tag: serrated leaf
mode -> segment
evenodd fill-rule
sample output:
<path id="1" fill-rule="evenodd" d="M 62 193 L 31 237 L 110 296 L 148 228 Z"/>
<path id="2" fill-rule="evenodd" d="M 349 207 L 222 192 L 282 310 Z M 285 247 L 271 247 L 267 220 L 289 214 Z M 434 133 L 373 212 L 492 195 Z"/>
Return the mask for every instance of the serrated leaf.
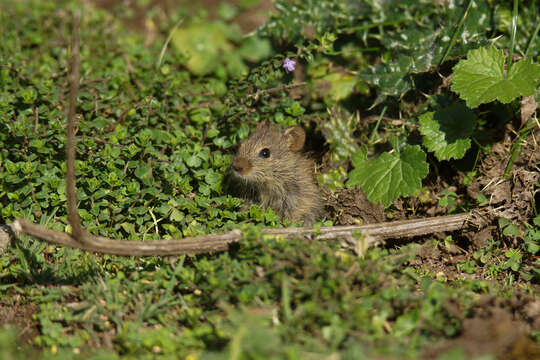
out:
<path id="1" fill-rule="evenodd" d="M 327 141 L 330 145 L 330 150 L 329 152 L 333 161 L 340 162 L 344 161 L 354 154 L 358 152 L 358 146 L 353 134 L 357 127 L 359 119 L 354 114 L 347 117 L 343 114 L 337 113 L 332 113 L 330 119 L 322 124 L 322 131 Z"/>
<path id="2" fill-rule="evenodd" d="M 463 104 L 457 102 L 446 108 L 436 112 L 429 112 L 419 117 L 420 126 L 419 130 L 423 137 L 423 144 L 429 151 L 434 152 L 438 160 L 461 159 L 470 147 L 471 142 L 470 137 L 473 132 L 477 119 L 475 114 Z"/>
<path id="3" fill-rule="evenodd" d="M 469 51 L 466 59 L 460 61 L 453 69 L 453 76 L 451 89 L 464 99 L 470 108 L 474 108 L 481 104 L 497 100 L 503 103 L 508 103 L 520 96 L 529 96 L 535 93 L 540 76 L 540 65 L 533 63 L 531 58 L 521 60 L 513 64 L 509 72 L 505 75 L 505 65 L 506 59 L 502 50 L 498 50 L 493 46 Z"/>
<path id="4" fill-rule="evenodd" d="M 388 96 L 397 96 L 401 98 L 405 93 L 411 89 L 411 81 L 409 72 L 413 66 L 413 61 L 411 57 L 402 55 L 395 61 L 389 64 L 384 64 L 363 70 L 358 73 L 359 78 L 364 81 L 377 87 L 378 96 L 374 102 L 374 105 L 381 103 Z"/>
<path id="5" fill-rule="evenodd" d="M 401 196 L 409 196 L 414 194 L 417 190 L 421 188 L 421 180 L 428 175 L 429 166 L 426 161 L 426 155 L 418 145 L 412 146 L 408 144 L 401 153 L 384 153 L 378 158 L 368 162 L 362 168 L 356 168 L 350 172 L 347 184 L 349 187 L 360 185 L 365 194 L 370 201 L 383 204 L 386 207 Z"/>

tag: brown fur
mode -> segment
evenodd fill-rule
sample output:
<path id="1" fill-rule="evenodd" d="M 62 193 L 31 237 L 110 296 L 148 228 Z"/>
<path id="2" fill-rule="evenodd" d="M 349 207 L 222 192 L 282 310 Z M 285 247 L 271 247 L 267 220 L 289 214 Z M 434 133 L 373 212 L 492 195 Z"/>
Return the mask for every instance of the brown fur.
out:
<path id="1" fill-rule="evenodd" d="M 305 132 L 298 126 L 294 126 L 282 131 L 271 125 L 267 121 L 263 121 L 249 138 L 242 142 L 233 161 L 232 172 L 239 184 L 237 190 L 240 196 L 250 200 L 260 202 L 263 206 L 271 208 L 282 217 L 295 221 L 303 220 L 307 224 L 311 224 L 322 217 L 323 209 L 323 201 L 313 173 L 314 163 L 300 152 L 305 142 Z M 267 158 L 261 152 L 264 148 L 269 154 Z"/>

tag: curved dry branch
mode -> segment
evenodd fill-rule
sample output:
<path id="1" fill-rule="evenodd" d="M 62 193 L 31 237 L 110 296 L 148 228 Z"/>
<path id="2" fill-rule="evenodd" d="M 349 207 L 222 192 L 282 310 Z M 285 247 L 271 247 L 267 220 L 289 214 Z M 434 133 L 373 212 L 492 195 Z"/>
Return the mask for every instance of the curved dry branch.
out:
<path id="1" fill-rule="evenodd" d="M 151 256 L 210 253 L 227 250 L 231 244 L 240 241 L 242 237 L 242 232 L 236 229 L 226 233 L 205 235 L 180 239 L 168 239 L 149 241 L 137 241 L 115 240 L 108 238 L 88 235 L 88 243 L 82 244 L 68 234 L 46 228 L 23 219 L 17 219 L 12 225 L 12 229 L 17 233 L 23 233 L 54 244 L 101 253 L 132 256 Z M 263 235 L 270 238 L 289 238 L 308 237 L 314 240 L 347 239 L 357 241 L 356 232 L 362 232 L 363 239 L 359 239 L 364 249 L 377 242 L 386 239 L 411 237 L 439 232 L 462 230 L 474 217 L 472 213 L 463 214 L 436 217 L 427 219 L 416 219 L 386 223 L 351 226 L 343 226 L 323 227 L 317 230 L 305 227 L 295 228 L 266 229 L 262 231 Z"/>
<path id="2" fill-rule="evenodd" d="M 239 230 L 233 230 L 227 233 L 219 234 L 214 234 L 192 237 L 181 239 L 169 239 L 146 241 L 115 240 L 110 238 L 87 235 L 87 243 L 82 243 L 76 240 L 73 236 L 63 232 L 56 231 L 28 221 L 23 219 L 18 219 L 12 224 L 12 228 L 15 232 L 27 234 L 50 243 L 99 253 L 129 256 L 148 256 L 210 253 L 227 250 L 230 244 L 240 240 L 243 233 Z"/>

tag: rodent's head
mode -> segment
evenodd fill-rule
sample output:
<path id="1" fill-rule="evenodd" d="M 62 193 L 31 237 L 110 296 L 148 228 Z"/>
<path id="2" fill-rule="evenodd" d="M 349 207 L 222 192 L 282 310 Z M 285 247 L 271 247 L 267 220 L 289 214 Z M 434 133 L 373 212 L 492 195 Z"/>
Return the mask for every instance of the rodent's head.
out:
<path id="1" fill-rule="evenodd" d="M 253 134 L 241 144 L 233 161 L 232 168 L 236 176 L 243 179 L 248 182 L 258 183 L 272 180 L 276 181 L 283 172 L 294 166 L 295 160 L 298 156 L 304 144 L 306 136 L 304 130 L 298 126 L 293 126 L 281 131 L 270 124 L 265 120 L 259 124 Z"/>

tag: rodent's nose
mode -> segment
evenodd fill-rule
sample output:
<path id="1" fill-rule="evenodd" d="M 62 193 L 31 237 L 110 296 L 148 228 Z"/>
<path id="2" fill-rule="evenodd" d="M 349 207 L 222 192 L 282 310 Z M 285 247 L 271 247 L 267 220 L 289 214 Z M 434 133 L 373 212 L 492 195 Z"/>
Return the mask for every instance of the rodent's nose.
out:
<path id="1" fill-rule="evenodd" d="M 242 157 L 238 157 L 234 159 L 232 166 L 235 171 L 243 175 L 244 175 L 248 172 L 251 167 L 250 161 L 245 158 Z"/>

